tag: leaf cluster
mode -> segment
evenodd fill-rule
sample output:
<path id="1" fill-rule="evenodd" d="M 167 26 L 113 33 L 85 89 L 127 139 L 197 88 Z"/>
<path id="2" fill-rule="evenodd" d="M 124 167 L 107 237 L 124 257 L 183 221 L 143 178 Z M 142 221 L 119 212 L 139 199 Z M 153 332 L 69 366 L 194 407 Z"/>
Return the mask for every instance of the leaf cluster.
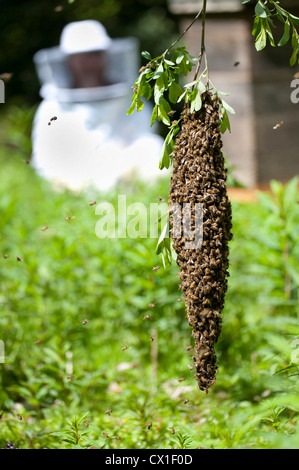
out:
<path id="1" fill-rule="evenodd" d="M 264 1 L 260 0 L 255 4 L 255 16 L 252 33 L 255 38 L 255 46 L 257 51 L 260 51 L 266 47 L 268 40 L 272 47 L 281 47 L 287 44 L 291 40 L 292 49 L 293 51 L 290 60 L 290 66 L 292 67 L 298 62 L 299 64 L 299 35 L 297 29 L 299 25 L 299 18 L 285 10 L 285 9 L 281 7 L 279 2 L 274 0 L 268 0 Z M 284 31 L 280 40 L 276 43 L 273 32 L 276 27 L 275 25 L 275 21 L 281 22 L 284 26 Z M 246 0 L 242 3 L 249 3 L 249 0 Z"/>

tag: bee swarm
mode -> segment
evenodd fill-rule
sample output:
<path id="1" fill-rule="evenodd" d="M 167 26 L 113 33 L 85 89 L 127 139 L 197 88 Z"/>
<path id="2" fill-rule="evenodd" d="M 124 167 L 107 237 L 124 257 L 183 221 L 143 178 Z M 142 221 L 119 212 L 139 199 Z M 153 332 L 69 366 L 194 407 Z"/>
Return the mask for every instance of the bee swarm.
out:
<path id="1" fill-rule="evenodd" d="M 182 125 L 176 141 L 173 153 L 174 163 L 170 187 L 169 204 L 179 203 L 181 212 L 184 203 L 191 203 L 191 208 L 196 203 L 202 203 L 203 211 L 203 234 L 201 247 L 188 249 L 185 246 L 186 238 L 182 229 L 180 237 L 175 237 L 172 226 L 171 233 L 174 249 L 177 254 L 177 263 L 180 269 L 179 276 L 181 280 L 180 288 L 184 295 L 186 305 L 188 322 L 193 328 L 192 332 L 195 342 L 195 354 L 193 358 L 199 389 L 207 393 L 209 388 L 215 381 L 215 375 L 217 371 L 216 358 L 214 346 L 218 339 L 221 331 L 221 313 L 227 288 L 229 242 L 232 238 L 231 207 L 227 194 L 226 185 L 226 172 L 222 150 L 219 110 L 220 102 L 217 96 L 207 92 L 202 95 L 202 106 L 200 110 L 191 114 L 188 107 L 184 108 Z M 191 229 L 195 228 L 195 217 L 193 212 L 191 219 Z M 176 208 L 170 218 L 171 223 L 175 215 Z"/>

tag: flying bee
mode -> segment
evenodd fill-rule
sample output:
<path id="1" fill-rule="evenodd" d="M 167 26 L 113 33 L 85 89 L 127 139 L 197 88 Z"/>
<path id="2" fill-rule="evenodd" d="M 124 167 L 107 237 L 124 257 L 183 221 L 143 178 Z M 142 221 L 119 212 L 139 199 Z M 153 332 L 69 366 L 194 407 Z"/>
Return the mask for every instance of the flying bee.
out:
<path id="1" fill-rule="evenodd" d="M 74 375 L 71 375 L 67 376 L 68 381 L 70 382 L 74 377 Z"/>
<path id="2" fill-rule="evenodd" d="M 22 261 L 22 259 L 18 256 L 16 257 L 17 261 Z"/>
<path id="3" fill-rule="evenodd" d="M 127 346 L 123 346 L 122 349 L 122 351 L 127 350 L 129 348 Z"/>
<path id="4" fill-rule="evenodd" d="M 36 344 L 40 344 L 41 342 L 41 340 L 37 340 L 33 343 Z"/>
<path id="5" fill-rule="evenodd" d="M 147 305 L 151 308 L 154 308 L 155 306 L 155 304 L 154 303 L 150 303 Z"/>
<path id="6" fill-rule="evenodd" d="M 283 122 L 282 120 L 281 122 L 276 124 L 273 128 L 274 129 L 278 129 L 276 128 L 282 127 L 280 126 L 284 123 Z"/>
<path id="7" fill-rule="evenodd" d="M 148 430 L 150 430 L 152 426 L 152 422 L 146 422 L 145 425 L 146 426 Z"/>
<path id="8" fill-rule="evenodd" d="M 160 269 L 160 266 L 155 266 L 157 267 L 153 267 L 152 271 L 156 272 L 157 271 Z"/>
<path id="9" fill-rule="evenodd" d="M 30 161 L 29 159 L 25 159 L 24 161 L 27 165 L 28 163 L 29 165 Z"/>
<path id="10" fill-rule="evenodd" d="M 6 254 L 4 254 L 2 255 L 4 259 L 7 259 L 8 257 L 8 255 Z"/>
<path id="11" fill-rule="evenodd" d="M 192 350 L 192 346 L 188 346 L 187 348 L 186 346 L 186 351 L 188 351 Z"/>
<path id="12" fill-rule="evenodd" d="M 187 404 L 190 400 L 189 399 L 185 399 L 184 402 L 184 404 Z"/>
<path id="13" fill-rule="evenodd" d="M 153 343 L 154 340 L 154 337 L 152 336 L 151 335 L 150 339 Z"/>
<path id="14" fill-rule="evenodd" d="M 21 421 L 23 419 L 21 415 L 19 414 L 17 414 L 17 418 Z"/>
<path id="15" fill-rule="evenodd" d="M 96 204 L 96 201 L 93 201 L 88 204 L 91 206 L 92 206 Z"/>
<path id="16" fill-rule="evenodd" d="M 64 219 L 67 221 L 69 221 L 75 218 L 75 216 L 69 217 L 71 216 L 68 216 Z"/>
<path id="17" fill-rule="evenodd" d="M 106 432 L 102 432 L 102 435 L 107 438 L 108 438 L 108 434 Z"/>
<path id="18" fill-rule="evenodd" d="M 89 320 L 85 319 L 82 321 L 82 325 L 85 325 L 88 321 Z"/>
<path id="19" fill-rule="evenodd" d="M 178 379 L 178 382 L 180 383 L 185 380 L 185 378 L 182 378 Z"/>
<path id="20" fill-rule="evenodd" d="M 152 316 L 148 314 L 144 316 L 144 320 L 150 319 L 151 317 Z"/>
<path id="21" fill-rule="evenodd" d="M 56 118 L 58 117 L 54 116 L 50 119 L 50 121 L 54 121 L 58 119 Z"/>
<path id="22" fill-rule="evenodd" d="M 43 231 L 44 231 L 48 229 L 48 226 L 45 226 L 40 229 Z"/>
<path id="23" fill-rule="evenodd" d="M 110 416 L 112 412 L 112 410 L 110 409 L 106 411 L 105 410 L 105 414 L 109 415 Z"/>

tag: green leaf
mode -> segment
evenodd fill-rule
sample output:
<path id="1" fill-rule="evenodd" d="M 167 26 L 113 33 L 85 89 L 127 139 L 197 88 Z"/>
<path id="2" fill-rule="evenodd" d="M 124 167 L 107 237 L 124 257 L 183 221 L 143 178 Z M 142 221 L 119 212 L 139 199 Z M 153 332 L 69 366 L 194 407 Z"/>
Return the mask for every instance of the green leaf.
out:
<path id="1" fill-rule="evenodd" d="M 175 63 L 169 60 L 165 59 L 164 58 L 164 62 L 168 65 L 171 66 L 175 66 Z"/>
<path id="2" fill-rule="evenodd" d="M 164 168 L 168 169 L 170 165 L 170 158 L 167 149 L 166 141 L 165 140 L 162 149 L 162 158 L 159 164 L 159 169 L 161 170 Z"/>
<path id="3" fill-rule="evenodd" d="M 202 103 L 201 95 L 200 94 L 198 88 L 196 88 L 192 94 L 193 95 L 192 97 L 190 111 L 192 114 L 194 111 L 198 111 L 201 109 Z"/>
<path id="4" fill-rule="evenodd" d="M 261 18 L 257 16 L 256 16 L 254 20 L 253 28 L 252 33 L 253 36 L 257 36 L 259 33 L 261 29 Z"/>
<path id="5" fill-rule="evenodd" d="M 293 52 L 290 61 L 290 66 L 292 67 L 296 64 L 298 53 L 299 55 L 299 37 L 297 32 L 295 28 L 293 26 L 292 42 Z"/>
<path id="6" fill-rule="evenodd" d="M 156 104 L 153 109 L 153 112 L 152 113 L 150 127 L 152 127 L 153 126 L 157 118 L 158 114 L 158 105 Z"/>
<path id="7" fill-rule="evenodd" d="M 229 130 L 230 133 L 231 131 L 230 122 L 228 116 L 228 115 L 225 109 L 223 107 L 221 111 L 222 111 L 223 117 L 221 121 L 221 131 L 223 134 L 227 131 L 225 130 Z"/>
<path id="8" fill-rule="evenodd" d="M 164 72 L 163 64 L 161 63 L 158 67 L 154 74 L 152 78 L 156 80 L 157 79 L 161 76 Z"/>
<path id="9" fill-rule="evenodd" d="M 127 116 L 128 115 L 134 114 L 133 113 L 135 109 L 137 97 L 135 93 L 134 94 L 132 98 L 132 103 L 130 107 L 127 112 Z"/>
<path id="10" fill-rule="evenodd" d="M 185 54 L 181 52 L 180 52 L 177 58 L 176 59 L 176 63 L 179 64 L 185 59 Z"/>
<path id="11" fill-rule="evenodd" d="M 157 245 L 156 250 L 156 254 L 160 254 L 162 250 L 163 246 L 162 242 L 166 239 L 164 238 L 169 238 L 169 215 L 168 218 L 160 235 Z"/>
<path id="12" fill-rule="evenodd" d="M 292 55 L 290 59 L 290 66 L 293 67 L 296 63 L 297 61 L 297 57 L 299 53 L 299 48 L 294 48 Z"/>
<path id="13" fill-rule="evenodd" d="M 299 18 L 289 13 L 288 12 L 288 16 L 292 23 L 296 25 L 297 26 L 299 26 Z"/>
<path id="14" fill-rule="evenodd" d="M 235 113 L 234 109 L 230 106 L 222 99 L 222 103 L 224 108 L 232 114 L 236 114 Z"/>
<path id="15" fill-rule="evenodd" d="M 141 55 L 148 60 L 151 60 L 151 56 L 149 52 L 147 51 L 143 51 L 142 50 Z"/>
<path id="16" fill-rule="evenodd" d="M 274 47 L 275 47 L 275 43 L 273 35 L 270 27 L 269 22 L 266 18 L 264 21 L 263 19 L 264 26 L 266 30 L 266 32 L 269 38 L 271 46 Z"/>
<path id="17" fill-rule="evenodd" d="M 166 98 L 161 97 L 159 102 L 158 111 L 158 117 L 164 124 L 169 125 L 170 125 L 170 119 L 168 114 L 171 110 L 171 108 L 169 104 L 165 99 Z"/>
<path id="18" fill-rule="evenodd" d="M 187 94 L 187 90 L 185 90 L 182 94 L 177 100 L 177 104 L 178 103 L 184 99 Z"/>
<path id="19" fill-rule="evenodd" d="M 200 91 L 202 93 L 206 91 L 206 87 L 200 80 L 198 83 L 198 88 Z"/>
<path id="20" fill-rule="evenodd" d="M 262 1 L 259 0 L 255 7 L 255 14 L 260 17 L 263 18 L 267 18 L 268 14 L 267 15 L 267 10 L 265 6 Z"/>
<path id="21" fill-rule="evenodd" d="M 175 82 L 172 82 L 172 83 L 169 89 L 169 100 L 173 103 L 177 103 L 178 98 L 180 97 L 183 92 L 182 88 Z"/>
<path id="22" fill-rule="evenodd" d="M 278 43 L 279 48 L 280 47 L 283 46 L 289 41 L 290 35 L 290 23 L 287 19 L 284 24 L 284 33 L 282 37 Z"/>
<path id="23" fill-rule="evenodd" d="M 262 28 L 260 32 L 257 36 L 255 43 L 255 47 L 257 51 L 259 51 L 266 47 L 267 39 L 266 29 L 262 26 Z"/>

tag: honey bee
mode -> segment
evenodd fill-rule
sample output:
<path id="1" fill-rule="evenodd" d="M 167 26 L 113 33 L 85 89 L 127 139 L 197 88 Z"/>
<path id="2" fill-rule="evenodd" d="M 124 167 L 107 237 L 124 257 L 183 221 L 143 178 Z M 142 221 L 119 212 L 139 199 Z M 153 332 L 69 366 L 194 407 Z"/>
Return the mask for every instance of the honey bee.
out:
<path id="1" fill-rule="evenodd" d="M 82 325 L 85 325 L 88 321 L 89 320 L 85 319 L 82 321 Z"/>
<path id="2" fill-rule="evenodd" d="M 22 259 L 18 256 L 16 257 L 17 261 L 22 261 Z"/>
<path id="3" fill-rule="evenodd" d="M 127 346 L 123 346 L 122 349 L 122 351 L 127 350 L 129 348 Z"/>
<path id="4" fill-rule="evenodd" d="M 184 404 L 187 404 L 190 400 L 189 399 L 185 399 L 184 402 Z"/>
<path id="5" fill-rule="evenodd" d="M 21 422 L 23 418 L 22 417 L 20 414 L 17 414 L 17 417 Z"/>
<path id="6" fill-rule="evenodd" d="M 94 206 L 96 203 L 96 201 L 93 201 L 89 203 L 90 206 Z"/>
<path id="7" fill-rule="evenodd" d="M 178 379 L 178 382 L 180 383 L 185 380 L 185 378 L 182 378 Z"/>
<path id="8" fill-rule="evenodd" d="M 160 266 L 155 266 L 157 267 L 153 267 L 152 271 L 156 272 L 157 271 L 160 269 Z"/>
<path id="9" fill-rule="evenodd" d="M 110 416 L 112 412 L 112 410 L 110 409 L 106 411 L 105 410 L 105 414 L 109 415 Z"/>
<path id="10" fill-rule="evenodd" d="M 283 122 L 282 120 L 281 122 L 276 124 L 273 128 L 274 129 L 278 129 L 276 128 L 282 127 L 280 126 L 284 123 Z"/>
<path id="11" fill-rule="evenodd" d="M 102 435 L 107 438 L 109 437 L 107 433 L 106 432 L 102 432 Z"/>

